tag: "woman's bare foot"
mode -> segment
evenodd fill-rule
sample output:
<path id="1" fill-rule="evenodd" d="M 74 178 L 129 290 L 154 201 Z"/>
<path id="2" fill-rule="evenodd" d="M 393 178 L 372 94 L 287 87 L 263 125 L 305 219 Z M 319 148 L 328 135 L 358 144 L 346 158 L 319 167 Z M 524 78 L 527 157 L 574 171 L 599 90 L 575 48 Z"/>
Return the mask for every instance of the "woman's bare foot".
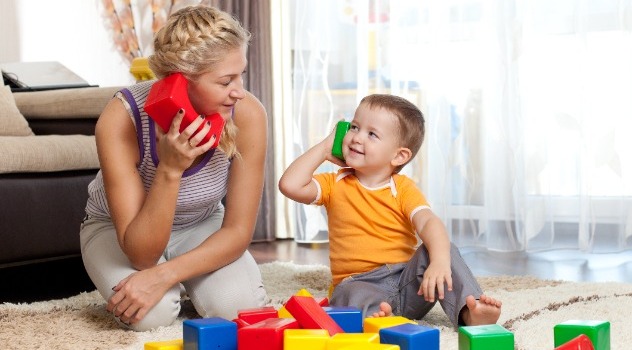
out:
<path id="1" fill-rule="evenodd" d="M 479 300 L 477 300 L 471 295 L 466 298 L 466 307 L 463 308 L 461 315 L 465 325 L 469 326 L 480 325 L 495 324 L 498 320 L 500 316 L 502 303 L 500 301 L 485 295 L 480 296 Z"/>
<path id="2" fill-rule="evenodd" d="M 393 315 L 392 311 L 392 307 L 386 302 L 381 302 L 379 307 L 380 311 L 374 313 L 369 317 L 388 317 Z"/>

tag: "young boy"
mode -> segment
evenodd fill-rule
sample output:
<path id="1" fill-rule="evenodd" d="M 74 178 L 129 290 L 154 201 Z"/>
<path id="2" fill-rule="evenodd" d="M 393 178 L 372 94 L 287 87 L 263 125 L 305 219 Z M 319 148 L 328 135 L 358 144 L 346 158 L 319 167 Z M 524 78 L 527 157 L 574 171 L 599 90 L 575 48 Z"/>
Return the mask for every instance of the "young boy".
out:
<path id="1" fill-rule="evenodd" d="M 484 294 L 457 248 L 450 242 L 444 224 L 431 210 L 423 195 L 412 180 L 398 173 L 417 153 L 423 141 L 425 131 L 423 115 L 419 109 L 407 100 L 393 95 L 374 94 L 362 99 L 342 143 L 344 162 L 331 155 L 334 132 L 294 161 L 280 178 L 279 189 L 284 195 L 295 201 L 306 204 L 325 205 L 328 214 L 330 262 L 334 288 L 330 302 L 331 306 L 354 306 L 362 309 L 364 317 L 400 315 L 412 319 L 421 319 L 438 301 L 454 326 L 491 324 L 496 323 L 500 315 L 501 302 Z M 336 173 L 313 174 L 325 160 L 344 167 Z M 417 247 L 417 234 L 423 243 Z"/>

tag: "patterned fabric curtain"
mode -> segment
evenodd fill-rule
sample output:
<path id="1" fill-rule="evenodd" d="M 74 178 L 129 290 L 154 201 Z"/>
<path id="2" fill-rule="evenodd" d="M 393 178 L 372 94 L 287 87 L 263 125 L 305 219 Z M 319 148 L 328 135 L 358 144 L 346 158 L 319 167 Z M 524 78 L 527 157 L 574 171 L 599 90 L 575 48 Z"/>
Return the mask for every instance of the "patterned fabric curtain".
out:
<path id="1" fill-rule="evenodd" d="M 275 240 L 275 206 L 274 197 L 276 186 L 273 173 L 274 169 L 272 109 L 272 76 L 270 24 L 270 5 L 269 0 L 250 1 L 246 0 L 140 0 L 132 2 L 131 0 L 101 0 L 102 11 L 106 26 L 110 29 L 115 47 L 129 64 L 135 57 L 145 57 L 153 54 L 153 36 L 164 24 L 168 15 L 186 6 L 201 4 L 214 6 L 231 14 L 240 20 L 244 27 L 252 33 L 252 40 L 248 53 L 248 63 L 245 88 L 259 98 L 268 112 L 269 133 L 268 137 L 267 166 L 264 190 L 255 230 L 254 241 Z"/>

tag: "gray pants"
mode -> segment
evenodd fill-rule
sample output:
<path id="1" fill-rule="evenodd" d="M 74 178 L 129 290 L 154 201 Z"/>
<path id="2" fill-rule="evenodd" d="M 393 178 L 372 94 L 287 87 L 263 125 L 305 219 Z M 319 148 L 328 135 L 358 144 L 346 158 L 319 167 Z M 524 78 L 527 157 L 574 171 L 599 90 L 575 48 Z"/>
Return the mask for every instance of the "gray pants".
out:
<path id="1" fill-rule="evenodd" d="M 239 259 L 214 272 L 181 282 L 199 315 L 203 317 L 221 317 L 229 320 L 237 318 L 237 310 L 264 306 L 267 298 L 258 266 L 248 250 Z M 111 289 L 123 279 L 136 271 L 122 251 L 118 243 L 114 226 L 110 220 L 86 219 L 82 225 L 80 235 L 82 256 L 87 273 L 105 300 L 109 299 L 114 293 Z M 190 251 L 220 228 L 223 218 L 223 211 L 219 211 L 194 227 L 172 232 L 168 245 L 158 263 L 161 263 Z M 117 320 L 121 326 L 130 328 L 137 331 L 145 331 L 161 326 L 171 325 L 180 313 L 181 287 L 178 283 L 172 287 L 141 321 L 130 326 L 125 325 Z"/>
<path id="2" fill-rule="evenodd" d="M 330 302 L 331 306 L 355 306 L 362 310 L 363 318 L 379 310 L 379 304 L 385 300 L 392 306 L 394 315 L 400 315 L 415 320 L 423 318 L 434 306 L 436 302 L 426 302 L 423 297 L 417 294 L 429 262 L 429 257 L 427 249 L 422 243 L 408 263 L 394 264 L 388 264 L 368 272 L 347 277 L 335 287 Z M 466 304 L 465 300 L 468 295 L 473 295 L 477 300 L 483 292 L 471 271 L 461 256 L 457 247 L 451 243 L 451 264 L 453 287 L 451 292 L 446 290 L 444 299 L 438 301 L 451 322 L 456 326 L 462 325 L 459 318 L 460 312 Z"/>

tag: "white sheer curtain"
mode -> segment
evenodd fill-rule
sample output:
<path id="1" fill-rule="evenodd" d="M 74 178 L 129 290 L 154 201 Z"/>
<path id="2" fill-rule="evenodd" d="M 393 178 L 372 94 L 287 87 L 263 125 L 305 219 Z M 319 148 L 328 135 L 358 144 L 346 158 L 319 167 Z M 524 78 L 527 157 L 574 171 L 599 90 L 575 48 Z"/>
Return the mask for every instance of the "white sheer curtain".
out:
<path id="1" fill-rule="evenodd" d="M 372 92 L 399 94 L 418 104 L 426 116 L 427 134 L 423 151 L 404 172 L 415 179 L 426 194 L 435 212 L 445 221 L 454 242 L 461 246 L 477 246 L 500 251 L 535 251 L 564 248 L 593 252 L 613 252 L 632 248 L 632 30 L 632 0 L 451 0 L 372 1 L 360 0 L 324 0 L 316 2 L 296 0 L 292 2 L 293 39 L 293 110 L 282 122 L 288 140 L 281 149 L 285 165 L 324 136 L 339 118 L 351 119 L 358 100 Z M 289 219 L 287 228 L 304 241 L 326 239 L 326 219 L 321 209 L 287 202 L 282 203 Z"/>

